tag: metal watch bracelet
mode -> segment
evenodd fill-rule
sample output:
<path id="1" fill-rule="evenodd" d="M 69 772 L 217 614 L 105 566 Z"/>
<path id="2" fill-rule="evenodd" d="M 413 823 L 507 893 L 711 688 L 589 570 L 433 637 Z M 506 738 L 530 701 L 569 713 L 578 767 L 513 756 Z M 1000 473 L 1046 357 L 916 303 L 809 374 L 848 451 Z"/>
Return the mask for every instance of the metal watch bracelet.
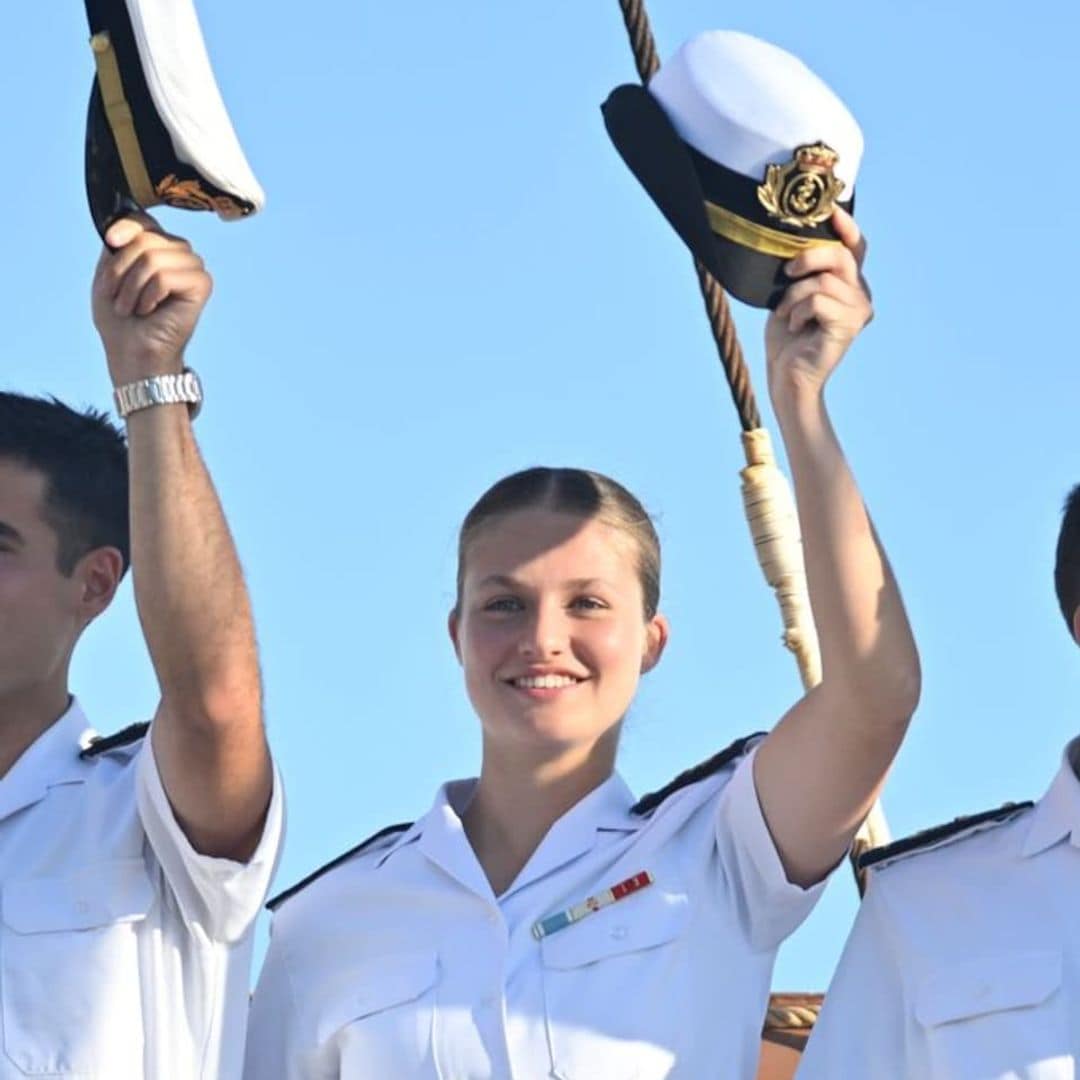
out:
<path id="1" fill-rule="evenodd" d="M 193 420 L 200 411 L 203 398 L 201 382 L 193 369 L 185 367 L 181 373 L 157 375 L 125 384 L 114 389 L 114 398 L 119 416 L 126 419 L 131 413 L 160 405 L 187 404 Z"/>

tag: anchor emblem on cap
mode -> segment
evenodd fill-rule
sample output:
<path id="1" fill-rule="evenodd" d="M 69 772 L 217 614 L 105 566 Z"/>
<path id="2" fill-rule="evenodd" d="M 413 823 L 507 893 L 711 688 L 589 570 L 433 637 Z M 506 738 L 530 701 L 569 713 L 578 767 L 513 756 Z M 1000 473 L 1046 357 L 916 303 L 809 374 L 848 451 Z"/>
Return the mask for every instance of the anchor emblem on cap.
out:
<path id="1" fill-rule="evenodd" d="M 770 217 L 788 225 L 803 228 L 815 226 L 829 219 L 834 211 L 837 199 L 845 187 L 844 182 L 835 177 L 833 169 L 840 156 L 824 143 L 798 147 L 791 161 L 783 165 L 768 165 L 764 181 L 757 189 L 758 198 Z"/>

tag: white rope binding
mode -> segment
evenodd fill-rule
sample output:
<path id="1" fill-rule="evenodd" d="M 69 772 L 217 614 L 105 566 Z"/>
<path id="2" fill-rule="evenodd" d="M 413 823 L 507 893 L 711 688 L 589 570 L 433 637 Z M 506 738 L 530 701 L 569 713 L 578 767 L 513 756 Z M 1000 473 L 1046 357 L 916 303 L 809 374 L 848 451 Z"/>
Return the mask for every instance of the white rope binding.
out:
<path id="1" fill-rule="evenodd" d="M 795 503 L 788 480 L 777 466 L 769 432 L 762 427 L 741 434 L 747 465 L 741 472 L 744 508 L 760 566 L 779 603 L 784 624 L 783 643 L 795 656 L 804 688 L 809 690 L 821 681 L 820 649 L 809 600 L 802 549 L 801 533 Z M 880 802 L 875 803 L 853 841 L 853 859 L 866 850 L 889 843 L 890 833 Z M 857 873 L 857 880 L 861 893 L 863 884 Z"/>

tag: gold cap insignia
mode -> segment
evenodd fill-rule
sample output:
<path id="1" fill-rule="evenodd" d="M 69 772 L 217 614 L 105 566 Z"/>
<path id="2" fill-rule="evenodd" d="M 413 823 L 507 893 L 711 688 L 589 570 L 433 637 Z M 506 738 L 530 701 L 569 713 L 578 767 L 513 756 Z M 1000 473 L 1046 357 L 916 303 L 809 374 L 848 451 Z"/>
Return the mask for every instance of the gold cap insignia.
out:
<path id="1" fill-rule="evenodd" d="M 846 185 L 832 173 L 839 155 L 823 143 L 798 147 L 791 161 L 784 165 L 768 165 L 764 182 L 757 189 L 758 198 L 770 217 L 792 226 L 803 228 L 819 225 L 831 217 L 838 198 Z"/>

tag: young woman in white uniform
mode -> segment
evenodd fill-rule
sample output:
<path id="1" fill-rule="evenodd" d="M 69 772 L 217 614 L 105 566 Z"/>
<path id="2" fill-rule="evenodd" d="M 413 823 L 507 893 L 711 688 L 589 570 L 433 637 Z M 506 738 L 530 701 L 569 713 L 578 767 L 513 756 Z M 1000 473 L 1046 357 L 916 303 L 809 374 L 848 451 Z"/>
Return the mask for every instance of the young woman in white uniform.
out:
<path id="1" fill-rule="evenodd" d="M 899 593 L 825 409 L 824 384 L 872 313 L 859 268 L 864 247 L 853 219 L 838 210 L 835 222 L 844 243 L 804 252 L 788 268 L 797 280 L 767 323 L 768 384 L 793 472 L 825 677 L 763 737 L 743 740 L 639 802 L 614 770 L 620 728 L 642 675 L 661 661 L 669 626 L 659 611 L 659 549 L 650 521 L 635 498 L 607 478 L 575 470 L 530 470 L 497 483 L 472 509 L 462 528 L 457 599 L 448 627 L 484 737 L 479 779 L 447 783 L 417 823 L 385 830 L 277 899 L 269 953 L 254 997 L 245 1080 L 445 1080 L 753 1077 L 776 946 L 805 918 L 875 798 L 916 704 L 920 683 L 917 655 Z"/>

